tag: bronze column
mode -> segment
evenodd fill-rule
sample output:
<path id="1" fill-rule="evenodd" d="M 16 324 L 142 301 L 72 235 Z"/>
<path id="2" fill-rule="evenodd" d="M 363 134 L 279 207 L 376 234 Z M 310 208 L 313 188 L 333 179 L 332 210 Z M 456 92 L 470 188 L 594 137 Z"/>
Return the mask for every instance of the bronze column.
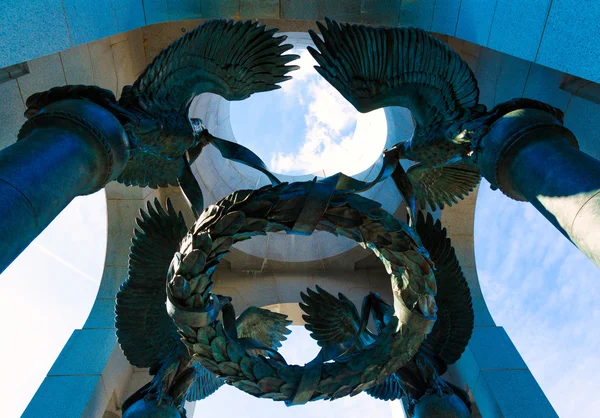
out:
<path id="1" fill-rule="evenodd" d="M 490 182 L 493 188 L 498 188 L 506 195 L 517 200 L 530 202 L 556 227 L 588 257 L 600 268 L 600 161 L 580 151 L 575 137 L 571 131 L 564 127 L 560 121 L 548 113 L 534 109 L 522 109 L 507 114 L 492 125 L 489 133 L 482 139 L 480 151 L 477 156 L 483 176 Z"/>
<path id="2" fill-rule="evenodd" d="M 122 125 L 110 112 L 92 102 L 80 100 L 66 100 L 49 105 L 23 125 L 16 143 L 0 151 L 0 273 L 4 270 L 75 197 L 92 193 L 101 189 L 120 174 L 128 160 L 129 143 Z"/>

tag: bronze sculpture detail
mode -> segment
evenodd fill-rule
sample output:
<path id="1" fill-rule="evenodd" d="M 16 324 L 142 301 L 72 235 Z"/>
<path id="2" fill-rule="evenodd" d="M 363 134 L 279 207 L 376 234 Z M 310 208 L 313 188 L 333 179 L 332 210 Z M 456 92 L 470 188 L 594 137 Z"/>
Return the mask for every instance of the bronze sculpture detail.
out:
<path id="1" fill-rule="evenodd" d="M 456 203 L 470 193 L 479 184 L 480 172 L 476 158 L 481 140 L 493 123 L 511 111 L 527 108 L 543 110 L 563 121 L 562 111 L 544 103 L 529 99 L 515 99 L 498 105 L 488 112 L 485 106 L 478 103 L 479 93 L 476 79 L 465 61 L 447 45 L 420 28 L 377 28 L 360 25 L 342 24 L 326 19 L 326 27 L 317 21 L 323 40 L 313 31 L 309 32 L 317 48 L 309 50 L 317 62 L 316 70 L 360 112 L 367 112 L 381 107 L 394 106 L 406 107 L 411 111 L 415 124 L 415 130 L 412 138 L 385 151 L 390 161 L 397 161 L 392 177 L 406 200 L 411 214 L 415 212 L 417 202 L 424 210 L 428 204 L 432 211 Z M 399 159 L 408 159 L 417 162 L 406 171 L 397 163 Z"/>
<path id="2" fill-rule="evenodd" d="M 414 403 L 430 389 L 445 394 L 462 393 L 439 378 L 446 366 L 459 358 L 470 336 L 473 317 L 469 291 L 444 230 L 430 218 L 421 222 L 421 238 L 405 224 L 383 211 L 379 204 L 352 193 L 331 190 L 331 197 L 314 228 L 353 239 L 376 252 L 391 275 L 394 306 L 390 306 L 374 293 L 366 295 L 361 313 L 341 294 L 338 299 L 320 288 L 302 295 L 308 328 L 322 349 L 318 356 L 304 367 L 288 365 L 276 350 L 287 332 L 284 316 L 249 307 L 236 321 L 231 297 L 211 293 L 214 271 L 233 243 L 270 232 L 281 231 L 292 233 L 314 195 L 315 182 L 271 185 L 258 190 L 241 190 L 207 208 L 186 235 L 182 218 L 169 205 L 165 212 L 157 202 L 142 213 L 131 254 L 129 278 L 117 298 L 117 324 L 119 340 L 129 360 L 147 368 L 154 364 L 154 380 L 126 403 L 131 418 L 162 401 L 173 404 L 182 414 L 183 401 L 208 395 L 223 381 L 255 396 L 284 401 L 290 405 L 357 394 L 364 390 L 379 398 L 408 396 Z M 371 316 L 378 330 L 368 330 L 367 323 Z M 436 323 L 437 299 L 441 302 L 440 321 Z M 179 343 L 168 311 L 182 338 Z M 177 358 L 163 353 L 175 350 Z M 272 320 L 251 321 L 258 316 Z M 440 264 L 435 273 L 432 267 L 434 262 Z M 198 391 L 201 379 L 205 388 Z"/>
<path id="3" fill-rule="evenodd" d="M 250 394 L 296 405 L 320 399 L 333 399 L 366 391 L 378 399 L 408 398 L 412 415 L 417 404 L 431 394 L 456 398 L 463 414 L 470 405 L 467 394 L 439 377 L 464 351 L 473 329 L 473 312 L 468 288 L 444 229 L 430 217 L 419 220 L 416 231 L 383 211 L 379 204 L 352 193 L 372 186 L 391 174 L 409 202 L 411 219 L 415 216 L 413 195 L 435 209 L 466 195 L 479 180 L 477 168 L 465 159 L 476 129 L 486 129 L 474 122 L 486 109 L 477 104 L 477 86 L 467 66 L 451 51 L 433 42 L 424 32 L 412 29 L 389 32 L 328 22 L 324 43 L 311 33 L 322 54 L 312 50 L 321 66 L 316 68 L 361 111 L 387 105 L 404 105 L 411 109 L 418 123 L 414 139 L 385 153 L 385 164 L 373 183 L 362 183 L 341 174 L 316 182 L 281 184 L 250 151 L 210 136 L 199 120 L 187 120 L 187 109 L 192 98 L 201 91 L 210 91 L 231 99 L 243 99 L 254 92 L 275 89 L 292 67 L 284 65 L 296 56 L 280 56 L 288 48 L 255 24 L 209 22 L 163 51 L 133 85 L 126 88 L 118 103 L 105 91 L 84 87 L 50 91 L 30 99 L 30 114 L 41 104 L 64 95 L 81 95 L 114 110 L 132 137 L 135 151 L 119 180 L 124 183 L 157 186 L 179 182 L 195 210 L 198 219 L 190 231 L 169 202 L 165 211 L 158 202 L 141 213 L 130 256 L 129 276 L 117 296 L 116 323 L 119 342 L 131 364 L 150 368 L 153 379 L 124 403 L 124 416 L 133 418 L 161 410 L 162 416 L 185 416 L 184 402 L 204 399 L 226 382 Z M 366 296 L 360 313 L 342 293 L 336 297 L 319 287 L 301 294 L 307 327 L 321 348 L 319 355 L 305 367 L 288 365 L 276 350 L 289 332 L 287 317 L 251 306 L 237 320 L 231 297 L 211 293 L 213 272 L 234 243 L 272 231 L 310 235 L 316 228 L 352 239 L 379 255 L 392 279 L 393 307 L 373 293 Z M 238 191 L 200 213 L 203 203 L 197 196 L 195 181 L 189 174 L 189 164 L 209 141 L 225 153 L 265 172 L 277 186 Z M 226 71 L 206 58 L 189 75 L 176 59 L 200 44 L 218 55 L 213 44 L 233 42 L 239 38 L 251 39 L 229 55 L 248 61 L 247 55 L 268 66 L 249 83 L 248 73 L 224 64 Z M 426 65 L 433 74 L 441 56 L 454 66 L 454 76 L 439 66 L 438 85 L 450 76 L 449 87 L 430 86 L 416 67 Z M 360 60 L 360 54 L 385 46 L 402 46 L 385 62 L 379 57 L 380 68 Z M 362 65 L 390 80 L 384 89 L 352 73 Z M 342 30 L 375 42 L 368 46 L 358 41 L 352 53 L 342 41 L 350 39 Z M 395 62 L 404 65 L 418 60 L 404 78 L 389 76 Z M 423 161 L 405 174 L 397 161 L 401 156 Z M 193 89 L 177 77 L 177 73 L 192 78 Z M 215 29 L 229 35 L 211 42 Z M 333 51 L 349 53 L 341 59 L 332 56 Z M 174 169 L 157 172 L 157 164 Z M 419 65 L 421 56 L 434 57 Z M 366 327 L 372 317 L 376 330 Z"/>
<path id="4" fill-rule="evenodd" d="M 284 43 L 286 36 L 275 37 L 276 29 L 267 29 L 256 22 L 213 20 L 201 25 L 162 51 L 131 86 L 125 86 L 118 101 L 112 92 L 95 86 L 66 86 L 35 94 L 28 98 L 25 116 L 32 117 L 48 104 L 67 99 L 89 100 L 104 107 L 116 116 L 123 125 L 128 135 L 130 146 L 129 161 L 117 180 L 124 184 L 151 188 L 180 185 L 197 214 L 204 208 L 202 194 L 190 170 L 190 165 L 198 156 L 204 146 L 211 144 L 219 149 L 224 157 L 246 164 L 263 172 L 275 185 L 279 182 L 254 153 L 241 145 L 212 136 L 205 128 L 201 120 L 188 118 L 189 107 L 194 97 L 206 92 L 220 95 L 228 100 L 243 100 L 255 93 L 279 89 L 278 84 L 292 78 L 286 74 L 298 68 L 287 64 L 299 57 L 292 54 L 283 55 L 292 45 Z"/>
<path id="5" fill-rule="evenodd" d="M 254 93 L 276 89 L 296 67 L 287 65 L 298 56 L 282 54 L 293 47 L 257 23 L 216 21 L 207 22 L 162 51 L 131 86 L 125 87 L 118 101 L 111 92 L 92 86 L 65 86 L 34 95 L 27 101 L 29 118 L 51 103 L 67 99 L 89 100 L 110 111 L 124 127 L 130 143 L 129 161 L 117 180 L 127 185 L 158 187 L 180 184 L 194 211 L 198 221 L 189 229 L 169 202 L 165 210 L 157 202 L 141 214 L 131 250 L 128 278 L 117 295 L 116 322 L 119 343 L 132 365 L 149 368 L 153 379 L 123 403 L 124 416 L 132 418 L 160 411 L 161 416 L 185 416 L 184 402 L 204 399 L 224 384 L 230 384 L 250 394 L 296 405 L 321 399 L 331 400 L 365 391 L 379 399 L 408 398 L 409 414 L 418 416 L 431 395 L 447 400 L 461 417 L 469 414 L 469 395 L 441 378 L 448 366 L 459 359 L 471 336 L 473 320 L 470 292 L 444 228 L 430 216 L 417 218 L 417 207 L 443 208 L 466 196 L 479 183 L 478 149 L 491 124 L 517 108 L 539 109 L 561 119 L 562 112 L 540 102 L 518 98 L 487 111 L 478 101 L 477 83 L 466 63 L 451 49 L 422 30 L 409 28 L 386 29 L 334 23 L 318 24 L 323 40 L 311 31 L 317 50 L 309 49 L 319 64 L 316 70 L 362 113 L 385 106 L 409 107 L 417 126 L 411 139 L 385 152 L 383 168 L 372 183 L 359 182 L 340 173 L 322 181 L 282 184 L 250 150 L 210 135 L 201 121 L 187 116 L 192 98 L 204 92 L 219 94 L 228 100 L 242 100 Z M 289 330 L 287 317 L 251 306 L 237 318 L 231 297 L 212 293 L 214 271 L 234 243 L 269 232 L 284 231 L 291 234 L 310 234 L 316 229 L 347 237 L 376 252 L 391 276 L 393 307 L 373 292 L 364 298 L 361 312 L 343 295 L 334 296 L 318 286 L 301 294 L 306 327 L 321 348 L 319 355 L 305 367 L 289 365 L 277 351 Z M 257 190 L 242 190 L 205 209 L 200 190 L 189 167 L 208 143 L 217 147 L 224 157 L 247 164 L 266 174 L 274 185 Z M 391 175 L 408 203 L 410 220 L 408 225 L 387 214 L 377 203 L 356 195 Z M 398 162 L 403 158 L 418 162 L 405 172 Z M 366 326 L 371 318 L 376 329 Z"/>
<path id="6" fill-rule="evenodd" d="M 165 282 L 173 254 L 179 249 L 180 241 L 186 236 L 187 228 L 181 214 L 176 213 L 170 202 L 165 211 L 156 200 L 153 207 L 149 202 L 147 212 L 142 211 L 137 223 L 140 229 L 135 231 L 130 257 L 129 276 L 117 295 L 116 312 L 116 323 L 118 340 L 129 362 L 136 367 L 148 368 L 153 377 L 152 381 L 133 394 L 123 405 L 123 411 L 131 410 L 127 413 L 143 417 L 147 402 L 171 406 L 183 412 L 184 401 L 198 401 L 208 396 L 225 383 L 192 358 L 165 308 L 166 295 Z M 289 332 L 286 328 L 288 324 L 284 316 L 260 308 L 250 308 L 235 321 L 237 332 L 241 337 L 254 338 L 263 344 L 277 348 Z M 260 324 L 271 332 L 261 334 Z M 199 286 L 208 286 L 207 282 Z"/>

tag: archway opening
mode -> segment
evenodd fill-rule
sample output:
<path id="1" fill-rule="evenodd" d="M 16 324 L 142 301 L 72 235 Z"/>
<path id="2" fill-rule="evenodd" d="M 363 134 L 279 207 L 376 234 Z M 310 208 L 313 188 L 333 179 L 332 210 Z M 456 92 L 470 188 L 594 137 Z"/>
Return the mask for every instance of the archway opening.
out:
<path id="1" fill-rule="evenodd" d="M 382 108 L 362 115 L 313 68 L 316 64 L 306 47 L 314 44 L 307 33 L 288 33 L 288 42 L 294 45 L 294 49 L 287 51 L 301 57 L 292 63 L 301 67 L 290 74 L 293 78 L 281 84 L 281 89 L 253 95 L 247 100 L 231 103 L 230 107 L 232 128 L 237 142 L 255 151 L 274 173 L 294 176 L 308 174 L 327 176 L 340 172 L 349 175 L 355 175 L 369 168 L 380 157 L 386 142 L 387 132 L 386 116 Z"/>

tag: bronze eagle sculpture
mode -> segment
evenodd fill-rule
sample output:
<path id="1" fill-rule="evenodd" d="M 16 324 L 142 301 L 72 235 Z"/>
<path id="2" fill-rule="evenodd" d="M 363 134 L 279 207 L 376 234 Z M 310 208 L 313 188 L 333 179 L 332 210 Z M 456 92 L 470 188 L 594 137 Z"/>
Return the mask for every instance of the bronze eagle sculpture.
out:
<path id="1" fill-rule="evenodd" d="M 128 360 L 137 367 L 149 367 L 153 379 L 123 403 L 124 418 L 135 418 L 158 412 L 175 417 L 185 416 L 184 402 L 205 398 L 226 382 L 252 395 L 297 405 L 320 399 L 333 399 L 366 391 L 375 397 L 384 399 L 406 397 L 419 409 L 422 399 L 430 393 L 453 397 L 468 411 L 468 398 L 462 391 L 441 379 L 446 367 L 458 359 L 466 347 L 473 328 L 473 314 L 470 293 L 445 230 L 429 216 L 425 221 L 420 217 L 416 232 L 380 208 L 379 204 L 352 193 L 334 190 L 317 229 L 354 239 L 372 250 L 382 259 L 391 279 L 394 306 L 390 306 L 373 292 L 365 297 L 361 313 L 341 294 L 338 299 L 320 288 L 301 295 L 307 328 L 322 348 L 317 357 L 305 366 L 289 365 L 277 351 L 288 331 L 289 320 L 283 315 L 252 307 L 236 318 L 231 297 L 212 293 L 214 271 L 234 243 L 258 235 L 281 230 L 291 232 L 303 209 L 298 199 L 309 195 L 312 182 L 264 186 L 258 190 L 240 190 L 206 209 L 189 230 L 181 214 L 177 214 L 169 200 L 165 209 L 156 201 L 141 213 L 131 248 L 128 277 L 117 296 L 116 323 L 118 340 Z M 376 323 L 375 331 L 367 328 L 369 317 Z"/>
<path id="2" fill-rule="evenodd" d="M 214 93 L 228 100 L 243 100 L 255 93 L 280 89 L 278 84 L 291 78 L 287 73 L 299 67 L 287 64 L 299 56 L 284 53 L 294 47 L 284 43 L 286 36 L 275 37 L 276 29 L 267 29 L 256 22 L 210 20 L 185 35 L 158 54 L 132 85 L 124 87 L 118 102 L 111 91 L 95 86 L 62 86 L 29 96 L 25 116 L 31 117 L 48 104 L 65 99 L 79 99 L 90 100 L 112 112 L 124 126 L 130 142 L 130 158 L 124 170 L 116 179 L 123 184 L 154 188 L 180 184 L 197 214 L 203 210 L 202 194 L 189 167 L 205 145 L 213 144 L 225 158 L 244 163 L 263 172 L 275 185 L 278 181 L 255 154 L 240 145 L 210 135 L 200 119 L 189 119 L 189 109 L 193 99 L 203 93 Z"/>
<path id="3" fill-rule="evenodd" d="M 414 216 L 417 202 L 422 209 L 429 205 L 432 211 L 457 202 L 468 195 L 478 185 L 481 175 L 473 155 L 480 145 L 480 141 L 492 123 L 511 111 L 524 108 L 535 108 L 544 110 L 563 120 L 563 112 L 539 101 L 527 99 L 515 99 L 498 105 L 488 112 L 485 106 L 479 103 L 479 91 L 476 78 L 466 62 L 446 44 L 425 31 L 417 28 L 377 28 L 360 25 L 342 24 L 326 19 L 326 25 L 316 22 L 323 38 L 313 31 L 309 31 L 317 49 L 307 47 L 319 65 L 314 68 L 360 112 L 367 112 L 383 107 L 396 106 L 409 108 L 416 126 L 412 138 L 384 152 L 388 160 L 407 159 L 417 163 L 405 171 L 398 162 L 392 174 L 393 180 L 407 202 L 410 218 Z"/>
<path id="4" fill-rule="evenodd" d="M 407 398 L 411 416 L 420 399 L 430 393 L 456 395 L 464 405 L 464 410 L 470 407 L 470 401 L 466 392 L 441 378 L 449 365 L 454 363 L 460 358 L 470 339 L 474 325 L 474 315 L 469 287 L 463 274 L 446 230 L 439 221 L 434 222 L 430 213 L 424 219 L 420 212 L 416 230 L 435 265 L 437 320 L 431 332 L 425 339 L 412 359 L 379 385 L 368 388 L 366 392 L 377 399 L 388 400 Z M 394 314 L 394 308 L 373 292 L 364 298 L 360 316 L 354 304 L 341 293 L 337 298 L 318 286 L 315 291 L 309 289 L 301 295 L 304 303 L 299 305 L 305 313 L 306 328 L 322 348 L 326 360 L 343 358 L 370 345 L 385 328 Z M 371 316 L 377 331 L 372 333 L 366 326 Z"/>
<path id="5" fill-rule="evenodd" d="M 148 369 L 153 379 L 123 403 L 124 417 L 139 417 L 159 407 L 177 409 L 180 415 L 185 416 L 184 402 L 204 399 L 225 383 L 192 358 L 166 308 L 166 280 L 174 253 L 178 251 L 188 229 L 181 213 L 177 213 L 168 199 L 166 211 L 156 200 L 154 206 L 148 202 L 146 211 L 141 210 L 137 222 L 139 229 L 135 230 L 130 252 L 128 277 L 116 297 L 116 324 L 118 341 L 128 361 L 134 366 Z M 268 349 L 276 350 L 291 331 L 286 327 L 291 323 L 284 315 L 251 306 L 234 321 L 238 338 L 252 339 Z M 195 290 L 206 289 L 209 285 L 209 279 L 197 281 Z M 224 305 L 227 300 L 223 298 Z"/>
<path id="6" fill-rule="evenodd" d="M 385 262 L 393 288 L 395 306 L 383 330 L 367 346 L 355 351 L 343 360 L 334 352 L 329 357 L 323 352 L 305 366 L 289 365 L 276 350 L 287 333 L 288 320 L 282 315 L 251 307 L 236 319 L 232 298 L 212 293 L 215 269 L 234 243 L 258 235 L 282 230 L 291 232 L 302 211 L 298 199 L 309 195 L 313 182 L 301 182 L 239 191 L 206 209 L 187 232 L 181 215 L 177 215 L 168 202 L 166 211 L 157 203 L 141 214 L 130 255 L 129 276 L 117 297 L 116 320 L 119 343 L 130 362 L 140 367 L 149 367 L 154 376 L 151 382 L 126 401 L 124 418 L 132 418 L 167 411 L 174 417 L 183 416 L 183 400 L 207 396 L 222 382 L 232 385 L 252 395 L 296 405 L 320 399 L 333 399 L 358 393 L 374 385 L 383 383 L 387 376 L 409 361 L 433 326 L 436 317 L 435 292 L 436 286 L 431 261 L 415 232 L 380 208 L 380 204 L 357 195 L 334 190 L 322 220 L 317 228 L 358 240 L 373 249 Z"/>

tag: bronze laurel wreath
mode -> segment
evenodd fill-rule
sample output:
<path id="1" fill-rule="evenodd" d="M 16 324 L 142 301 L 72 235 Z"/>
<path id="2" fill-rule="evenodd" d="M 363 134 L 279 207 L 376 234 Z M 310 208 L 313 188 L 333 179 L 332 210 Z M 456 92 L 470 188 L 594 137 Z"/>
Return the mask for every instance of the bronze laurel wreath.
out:
<path id="1" fill-rule="evenodd" d="M 291 231 L 300 216 L 312 182 L 268 186 L 257 190 L 238 191 L 205 210 L 182 242 L 169 270 L 167 286 L 168 308 L 193 359 L 228 383 L 254 396 L 295 403 L 354 395 L 383 381 L 413 357 L 435 321 L 435 280 L 429 255 L 412 229 L 383 210 L 378 203 L 352 193 L 334 192 L 316 229 L 353 239 L 379 256 L 391 277 L 395 314 L 371 345 L 347 358 L 326 362 L 313 361 L 306 366 L 288 365 L 277 352 L 245 348 L 217 314 L 231 304 L 231 298 L 212 294 L 213 272 L 234 243 L 268 232 Z M 434 313 L 427 317 L 423 312 Z"/>

